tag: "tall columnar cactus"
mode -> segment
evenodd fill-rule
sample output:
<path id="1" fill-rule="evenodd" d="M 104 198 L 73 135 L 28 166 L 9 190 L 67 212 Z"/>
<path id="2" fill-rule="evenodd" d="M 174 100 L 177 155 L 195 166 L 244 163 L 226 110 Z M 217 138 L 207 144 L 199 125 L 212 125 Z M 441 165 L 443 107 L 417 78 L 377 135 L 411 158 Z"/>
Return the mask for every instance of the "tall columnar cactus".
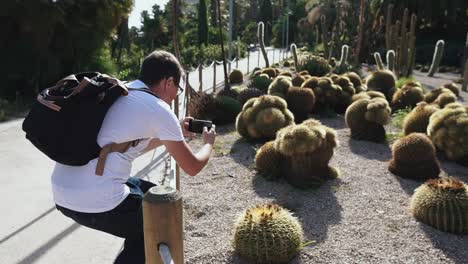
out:
<path id="1" fill-rule="evenodd" d="M 463 91 L 467 92 L 468 90 L 468 58 L 465 63 L 464 71 L 463 76 L 462 91 Z"/>
<path id="2" fill-rule="evenodd" d="M 386 29 L 385 34 L 386 50 L 390 50 L 394 48 L 393 46 L 392 31 L 393 33 L 392 24 L 393 6 L 393 4 L 389 4 L 387 8 L 386 20 L 386 24 L 385 29 Z"/>
<path id="3" fill-rule="evenodd" d="M 341 51 L 341 55 L 339 63 L 339 65 L 344 65 L 348 63 L 349 47 L 348 45 L 343 45 Z"/>
<path id="4" fill-rule="evenodd" d="M 445 44 L 444 40 L 438 40 L 436 44 L 434 53 L 432 63 L 429 70 L 428 75 L 428 76 L 432 77 L 437 71 L 439 66 L 442 59 Z"/>
<path id="5" fill-rule="evenodd" d="M 419 180 L 426 180 L 432 178 L 437 178 L 440 172 L 440 167 L 435 152 L 435 148 L 431 140 L 423 133 L 411 133 L 411 134 L 397 140 L 392 147 L 392 159 L 390 160 L 388 169 L 392 173 L 401 177 Z"/>
<path id="6" fill-rule="evenodd" d="M 427 127 L 429 123 L 429 119 L 431 115 L 435 112 L 440 109 L 437 105 L 429 104 L 426 102 L 420 102 L 403 120 L 403 129 L 404 135 L 408 135 L 415 132 L 420 133 L 427 133 Z"/>
<path id="7" fill-rule="evenodd" d="M 374 59 L 375 59 L 378 70 L 381 71 L 385 70 L 385 68 L 381 58 L 380 53 L 376 52 L 374 54 Z"/>
<path id="8" fill-rule="evenodd" d="M 465 106 L 459 103 L 451 103 L 432 114 L 429 120 L 429 124 L 427 129 L 428 134 L 435 145 L 439 150 L 443 151 L 449 160 L 454 160 L 468 167 L 468 112 Z"/>
<path id="9" fill-rule="evenodd" d="M 405 9 L 403 13 L 402 24 L 401 23 L 400 34 L 400 41 L 398 51 L 399 55 L 398 56 L 397 72 L 397 76 L 406 76 L 407 71 L 408 53 L 408 40 L 407 29 L 408 17 L 409 13 L 408 9 Z"/>
<path id="10" fill-rule="evenodd" d="M 417 16 L 413 13 L 411 17 L 410 27 L 410 31 L 408 37 L 407 36 L 408 42 L 408 50 L 407 67 L 407 71 L 405 75 L 406 76 L 411 76 L 412 74 L 415 63 L 416 55 L 415 49 L 416 49 L 415 43 L 416 41 L 416 32 Z"/>
<path id="11" fill-rule="evenodd" d="M 388 50 L 386 54 L 387 67 L 389 71 L 395 72 L 395 51 L 393 50 Z"/>
<path id="12" fill-rule="evenodd" d="M 353 139 L 371 141 L 379 143 L 385 142 L 386 138 L 385 130 L 384 126 L 389 122 L 391 110 L 386 100 L 380 97 L 376 97 L 371 99 L 360 99 L 352 103 L 347 109 L 345 115 L 345 121 L 347 126 L 351 131 L 351 136 Z"/>
<path id="13" fill-rule="evenodd" d="M 337 170 L 328 166 L 328 164 L 333 155 L 334 149 L 338 144 L 335 131 L 323 125 L 317 120 L 310 119 L 305 121 L 300 125 L 294 125 L 286 127 L 278 131 L 275 143 L 275 149 L 279 151 L 285 158 L 284 175 L 289 183 L 299 188 L 316 187 L 320 185 L 326 180 L 336 178 L 337 174 Z"/>
<path id="14" fill-rule="evenodd" d="M 234 235 L 232 243 L 233 247 L 240 255 L 248 259 L 250 262 L 263 264 L 274 263 L 286 263 L 294 257 L 300 250 L 303 243 L 303 231 L 300 222 L 287 210 L 275 204 L 268 204 L 254 207 L 246 210 L 235 222 L 233 230 Z"/>
<path id="15" fill-rule="evenodd" d="M 295 65 L 296 69 L 297 71 L 299 66 L 298 62 L 297 49 L 297 48 L 296 44 L 292 43 L 290 47 L 292 52 Z"/>
<path id="16" fill-rule="evenodd" d="M 468 234 L 468 186 L 457 178 L 449 177 L 440 179 L 431 179 L 416 189 L 411 199 L 410 207 L 413 215 L 416 219 L 424 223 L 442 231 L 458 234 Z"/>
<path id="17" fill-rule="evenodd" d="M 327 16 L 323 15 L 320 17 L 322 36 L 322 41 L 324 48 L 324 52 L 325 54 L 329 54 L 329 50 L 328 47 L 329 45 L 328 30 L 326 22 L 326 17 Z"/>
<path id="18" fill-rule="evenodd" d="M 257 98 L 251 98 L 244 104 L 242 110 L 237 117 L 236 122 L 236 127 L 239 134 L 247 139 L 258 140 L 263 140 L 274 139 L 278 130 L 294 123 L 294 116 L 287 108 L 287 104 L 285 100 L 277 96 L 268 95 L 264 95 Z"/>
<path id="19" fill-rule="evenodd" d="M 269 67 L 269 62 L 267 53 L 265 48 L 264 37 L 264 24 L 263 22 L 259 22 L 258 25 L 257 36 L 260 47 L 265 61 L 265 67 Z"/>

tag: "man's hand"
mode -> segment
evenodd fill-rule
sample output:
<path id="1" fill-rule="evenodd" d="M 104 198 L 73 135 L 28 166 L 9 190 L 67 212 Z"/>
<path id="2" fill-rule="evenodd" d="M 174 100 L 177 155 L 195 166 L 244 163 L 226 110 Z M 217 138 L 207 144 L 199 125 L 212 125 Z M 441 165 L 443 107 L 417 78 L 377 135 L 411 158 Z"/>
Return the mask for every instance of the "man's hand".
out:
<path id="1" fill-rule="evenodd" d="M 181 121 L 181 126 L 184 138 L 185 137 L 194 137 L 195 135 L 195 133 L 189 131 L 189 120 L 193 119 L 193 117 L 187 117 Z"/>
<path id="2" fill-rule="evenodd" d="M 206 126 L 203 129 L 202 137 L 203 139 L 204 144 L 207 144 L 214 145 L 215 140 L 216 136 L 215 126 L 214 123 L 209 131 L 208 130 Z"/>

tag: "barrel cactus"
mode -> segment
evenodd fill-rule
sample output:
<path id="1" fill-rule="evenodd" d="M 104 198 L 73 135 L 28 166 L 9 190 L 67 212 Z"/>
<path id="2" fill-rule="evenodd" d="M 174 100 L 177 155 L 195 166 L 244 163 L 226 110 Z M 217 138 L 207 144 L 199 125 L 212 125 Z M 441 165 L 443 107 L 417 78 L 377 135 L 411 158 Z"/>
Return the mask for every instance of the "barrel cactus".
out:
<path id="1" fill-rule="evenodd" d="M 260 75 L 253 78 L 249 86 L 251 88 L 256 88 L 266 93 L 268 89 L 268 88 L 272 81 L 269 76 L 268 74 L 260 74 Z"/>
<path id="2" fill-rule="evenodd" d="M 301 188 L 316 187 L 322 184 L 325 180 L 336 178 L 337 174 L 337 170 L 329 166 L 328 164 L 334 153 L 334 149 L 338 144 L 335 131 L 323 125 L 317 120 L 312 119 L 304 121 L 301 125 L 292 125 L 279 130 L 275 142 L 275 149 L 279 151 L 285 158 L 285 162 L 283 175 L 291 185 Z"/>
<path id="3" fill-rule="evenodd" d="M 315 103 L 315 96 L 312 89 L 297 87 L 293 87 L 295 86 L 289 88 L 286 95 L 286 99 L 288 106 L 289 110 L 293 113 L 296 121 L 296 123 L 300 123 L 305 120 L 312 111 L 314 107 Z"/>
<path id="4" fill-rule="evenodd" d="M 454 82 L 450 82 L 452 83 L 447 83 L 443 85 L 442 84 L 442 88 L 446 88 L 452 91 L 455 95 L 456 96 L 458 97 L 460 93 L 460 90 Z"/>
<path id="5" fill-rule="evenodd" d="M 354 102 L 347 108 L 345 115 L 345 121 L 347 126 L 351 131 L 351 138 L 358 140 L 366 140 L 380 143 L 386 141 L 386 135 L 384 125 L 388 123 L 390 119 L 391 110 L 386 100 L 382 98 L 377 97 L 370 99 L 361 99 Z"/>
<path id="6" fill-rule="evenodd" d="M 252 98 L 258 97 L 264 94 L 265 94 L 262 90 L 255 88 L 248 88 L 240 91 L 237 99 L 241 104 L 242 105 L 248 100 Z"/>
<path id="7" fill-rule="evenodd" d="M 287 108 L 287 104 L 285 100 L 279 97 L 270 95 L 263 95 L 257 98 L 251 98 L 245 103 L 242 110 L 237 117 L 236 122 L 236 128 L 239 134 L 247 139 L 258 140 L 263 140 L 274 139 L 278 130 L 294 123 L 294 116 Z"/>
<path id="8" fill-rule="evenodd" d="M 255 160 L 256 169 L 260 175 L 273 178 L 279 178 L 282 172 L 282 165 L 284 158 L 279 151 L 274 148 L 274 141 L 269 141 L 259 148 L 256 153 Z"/>
<path id="9" fill-rule="evenodd" d="M 401 109 L 408 108 L 414 108 L 419 102 L 423 101 L 424 97 L 424 93 L 422 88 L 414 83 L 406 83 L 399 89 L 394 93 L 391 103 L 392 109 L 394 111 Z"/>
<path id="10" fill-rule="evenodd" d="M 409 135 L 399 139 L 392 145 L 392 159 L 390 160 L 388 170 L 394 174 L 404 178 L 409 178 L 417 180 L 426 180 L 432 178 L 437 178 L 440 172 L 440 167 L 435 152 L 435 148 L 431 140 L 427 136 L 426 134 L 420 133 L 412 133 Z"/>
<path id="11" fill-rule="evenodd" d="M 442 108 L 447 104 L 451 103 L 456 101 L 456 96 L 450 89 L 442 87 L 441 87 L 434 89 L 424 95 L 424 100 L 429 103 L 433 103 L 438 105 Z"/>
<path id="12" fill-rule="evenodd" d="M 352 101 L 352 97 L 355 93 L 354 85 L 353 84 L 350 80 L 350 79 L 344 76 L 337 76 L 337 77 L 333 79 L 334 84 L 338 85 L 342 88 L 338 96 L 338 101 L 335 107 L 335 111 L 338 113 L 344 113 L 347 108 L 351 103 Z"/>
<path id="13" fill-rule="evenodd" d="M 197 119 L 213 120 L 214 116 L 214 111 L 216 107 L 214 96 L 212 94 L 208 94 L 204 92 L 198 92 L 192 95 L 191 94 L 191 99 L 188 104 L 188 111 L 191 116 Z"/>
<path id="14" fill-rule="evenodd" d="M 292 259 L 300 250 L 303 243 L 303 231 L 300 222 L 287 210 L 275 204 L 269 204 L 265 205 L 260 205 L 246 210 L 235 222 L 233 230 L 234 235 L 232 244 L 237 253 L 246 258 L 253 263 L 286 263 Z"/>
<path id="15" fill-rule="evenodd" d="M 277 76 L 286 76 L 292 78 L 293 76 L 294 75 L 290 72 L 288 71 L 284 71 L 282 72 Z"/>
<path id="16" fill-rule="evenodd" d="M 437 179 L 431 179 L 416 189 L 411 199 L 410 208 L 413 215 L 416 219 L 441 231 L 459 234 L 468 234 L 468 188 L 466 184 L 458 179 L 451 177 Z"/>
<path id="17" fill-rule="evenodd" d="M 294 86 L 298 86 L 300 87 L 306 79 L 302 75 L 296 74 L 292 79 L 292 85 Z"/>
<path id="18" fill-rule="evenodd" d="M 435 112 L 441 108 L 436 105 L 429 104 L 425 102 L 420 102 L 403 120 L 403 129 L 404 135 L 408 135 L 411 133 L 416 132 L 423 133 L 427 134 L 427 127 L 429 123 L 429 119 L 431 115 Z"/>
<path id="19" fill-rule="evenodd" d="M 277 76 L 277 71 L 273 68 L 266 68 L 261 71 L 262 74 L 266 74 L 271 78 L 273 78 Z"/>
<path id="20" fill-rule="evenodd" d="M 352 102 L 354 102 L 361 99 L 365 99 L 380 98 L 385 99 L 385 95 L 383 93 L 376 91 L 366 91 L 368 92 L 364 92 L 357 94 L 355 94 L 352 98 Z"/>
<path id="21" fill-rule="evenodd" d="M 288 90 L 292 85 L 291 78 L 286 76 L 279 76 L 273 80 L 268 89 L 268 94 L 273 95 L 279 96 L 283 98 L 285 98 L 285 96 Z"/>
<path id="22" fill-rule="evenodd" d="M 378 71 L 374 72 L 366 78 L 366 83 L 368 90 L 375 91 L 379 91 L 385 94 L 387 101 L 391 101 L 392 97 L 396 90 L 396 78 L 393 72 L 392 72 L 388 70 L 381 70 L 383 71 Z"/>
<path id="23" fill-rule="evenodd" d="M 354 72 L 348 72 L 343 75 L 348 78 L 352 82 L 355 89 L 355 94 L 363 92 L 367 90 L 367 86 L 364 84 L 363 84 L 362 80 L 358 74 Z"/>
<path id="24" fill-rule="evenodd" d="M 443 151 L 448 159 L 459 162 L 468 167 L 468 112 L 466 107 L 458 103 L 451 103 L 432 114 L 429 120 L 429 124 L 427 129 L 429 137 L 430 137 L 437 149 Z"/>
<path id="25" fill-rule="evenodd" d="M 243 75 L 242 71 L 238 69 L 234 69 L 229 75 L 229 81 L 231 84 L 235 84 L 242 83 L 244 79 L 243 80 Z"/>
<path id="26" fill-rule="evenodd" d="M 215 101 L 214 116 L 212 120 L 214 123 L 220 125 L 232 123 L 236 120 L 236 116 L 240 113 L 242 106 L 240 102 L 236 99 L 226 96 L 217 96 L 214 101 Z"/>

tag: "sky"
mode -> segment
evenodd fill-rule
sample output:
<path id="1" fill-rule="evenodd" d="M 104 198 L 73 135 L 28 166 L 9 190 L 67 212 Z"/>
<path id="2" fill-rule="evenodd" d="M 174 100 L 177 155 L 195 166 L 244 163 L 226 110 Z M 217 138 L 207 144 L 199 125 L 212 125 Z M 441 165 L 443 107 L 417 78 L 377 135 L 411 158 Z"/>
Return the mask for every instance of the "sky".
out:
<path id="1" fill-rule="evenodd" d="M 158 4 L 161 8 L 162 7 L 169 1 L 167 0 L 134 0 L 135 4 L 131 13 L 129 17 L 129 25 L 130 29 L 133 26 L 138 27 L 141 25 L 140 18 L 141 12 L 145 10 L 151 12 L 152 7 L 154 4 Z"/>

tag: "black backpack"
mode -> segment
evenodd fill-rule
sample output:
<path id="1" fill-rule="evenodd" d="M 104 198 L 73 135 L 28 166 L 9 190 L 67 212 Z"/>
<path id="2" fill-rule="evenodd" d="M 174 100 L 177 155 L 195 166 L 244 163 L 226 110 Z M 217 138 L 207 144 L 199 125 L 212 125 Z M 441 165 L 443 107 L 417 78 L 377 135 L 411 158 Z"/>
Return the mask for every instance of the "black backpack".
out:
<path id="1" fill-rule="evenodd" d="M 86 72 L 68 76 L 57 82 L 55 86 L 46 89 L 39 93 L 36 101 L 22 125 L 28 140 L 51 159 L 59 163 L 72 166 L 84 166 L 91 160 L 104 155 L 104 164 L 107 153 L 115 151 L 124 152 L 131 146 L 139 141 L 123 142 L 117 142 L 112 146 L 100 147 L 97 143 L 97 137 L 106 114 L 111 105 L 121 96 L 126 96 L 129 89 L 118 79 L 96 72 Z M 130 89 L 134 90 L 143 90 L 152 94 L 148 89 Z M 102 175 L 103 165 L 100 172 L 95 174 Z M 100 153 L 106 148 L 106 153 Z"/>

